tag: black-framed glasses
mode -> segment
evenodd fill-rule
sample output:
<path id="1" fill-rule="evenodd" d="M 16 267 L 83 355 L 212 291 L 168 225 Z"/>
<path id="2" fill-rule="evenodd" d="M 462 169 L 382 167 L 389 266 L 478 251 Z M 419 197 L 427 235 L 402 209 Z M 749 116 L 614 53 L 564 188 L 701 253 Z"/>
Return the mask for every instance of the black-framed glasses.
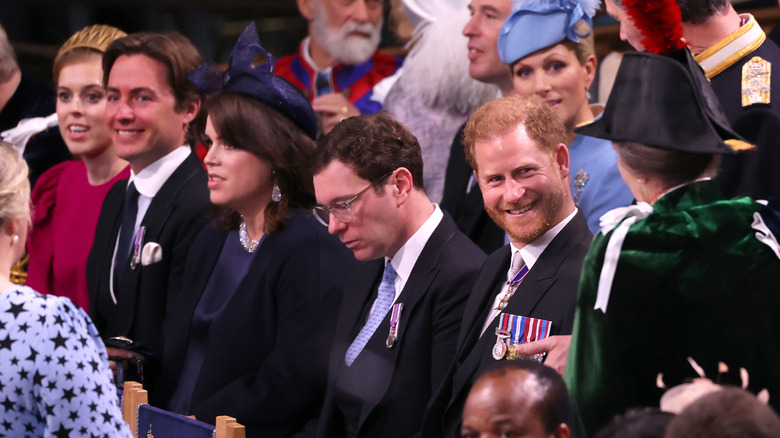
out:
<path id="1" fill-rule="evenodd" d="M 371 183 L 348 200 L 341 202 L 337 202 L 328 207 L 328 206 L 317 205 L 313 208 L 313 212 L 317 220 L 326 227 L 329 225 L 330 215 L 334 216 L 340 221 L 344 223 L 349 223 L 354 219 L 354 215 L 351 209 L 350 205 L 354 202 L 364 193 L 369 189 L 382 181 L 394 173 L 395 171 L 386 174 Z"/>

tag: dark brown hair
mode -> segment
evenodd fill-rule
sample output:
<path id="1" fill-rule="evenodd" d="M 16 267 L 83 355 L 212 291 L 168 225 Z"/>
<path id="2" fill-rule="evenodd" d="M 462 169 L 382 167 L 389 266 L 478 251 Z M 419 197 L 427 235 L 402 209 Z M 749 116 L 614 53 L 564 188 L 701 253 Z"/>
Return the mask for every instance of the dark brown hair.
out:
<path id="1" fill-rule="evenodd" d="M 622 164 L 637 174 L 658 179 L 668 188 L 674 187 L 694 180 L 703 176 L 714 176 L 720 160 L 719 156 L 712 154 L 699 154 L 655 148 L 635 143 L 615 143 Z"/>
<path id="2" fill-rule="evenodd" d="M 715 14 L 724 12 L 728 8 L 730 4 L 728 0 L 677 0 L 677 3 L 680 7 L 683 23 L 699 24 L 703 23 Z"/>
<path id="3" fill-rule="evenodd" d="M 540 150 L 546 152 L 552 156 L 557 150 L 558 145 L 567 142 L 566 130 L 562 122 L 543 101 L 536 96 L 512 96 L 497 99 L 490 102 L 477 109 L 467 122 L 464 133 L 464 146 L 466 157 L 474 170 L 478 170 L 475 155 L 475 143 L 503 136 L 513 131 L 522 125 L 530 138 Z"/>
<path id="4" fill-rule="evenodd" d="M 707 394 L 698 399 L 676 416 L 669 424 L 665 436 L 669 438 L 771 438 L 780 436 L 780 419 L 774 410 L 761 402 L 752 394 L 742 389 L 734 387 L 724 387 L 722 390 Z"/>
<path id="5" fill-rule="evenodd" d="M 185 37 L 177 32 L 163 33 L 156 33 L 142 32 L 132 34 L 114 41 L 109 45 L 103 57 L 104 87 L 108 86 L 108 80 L 112 66 L 119 57 L 125 55 L 144 55 L 157 61 L 164 65 L 167 73 L 167 82 L 173 92 L 176 102 L 176 111 L 182 111 L 191 103 L 203 100 L 203 93 L 187 79 L 187 75 L 202 63 L 203 59 L 197 48 Z M 197 126 L 203 123 L 204 114 L 202 110 L 191 125 L 186 139 L 193 147 L 198 138 Z"/>
<path id="6" fill-rule="evenodd" d="M 424 191 L 422 154 L 418 140 L 406 127 L 397 121 L 387 111 L 373 115 L 364 115 L 348 118 L 336 125 L 331 132 L 320 139 L 313 161 L 312 173 L 317 174 L 333 160 L 337 160 L 353 168 L 356 174 L 367 181 L 376 182 L 381 177 L 401 167 L 406 168 L 412 174 L 414 188 Z"/>
<path id="7" fill-rule="evenodd" d="M 312 176 L 309 170 L 315 142 L 291 121 L 281 114 L 255 99 L 237 94 L 224 92 L 213 96 L 206 101 L 205 109 L 217 134 L 228 144 L 236 148 L 248 151 L 269 163 L 283 196 L 279 202 L 270 202 L 265 211 L 265 231 L 270 232 L 280 231 L 292 208 L 311 208 L 314 204 Z M 218 208 L 219 215 L 224 226 L 230 229 L 237 229 L 240 222 L 240 215 L 232 209 Z"/>

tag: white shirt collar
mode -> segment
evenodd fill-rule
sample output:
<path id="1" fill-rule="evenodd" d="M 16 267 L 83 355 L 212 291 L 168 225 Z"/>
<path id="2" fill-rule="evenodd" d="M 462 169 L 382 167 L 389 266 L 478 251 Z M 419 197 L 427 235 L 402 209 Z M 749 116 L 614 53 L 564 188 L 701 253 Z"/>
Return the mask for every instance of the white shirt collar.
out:
<path id="1" fill-rule="evenodd" d="M 550 243 L 559 233 L 573 218 L 579 210 L 575 207 L 574 211 L 562 221 L 527 245 L 520 249 L 517 248 L 510 242 L 512 257 L 518 250 L 524 262 L 528 267 L 530 271 L 534 265 L 543 252 Z"/>
<path id="2" fill-rule="evenodd" d="M 427 242 L 443 218 L 443 213 L 438 205 L 434 204 L 434 211 L 424 223 L 407 241 L 397 252 L 390 261 L 398 275 L 395 283 L 396 289 L 396 299 L 409 277 L 415 265 L 415 264 Z"/>
<path id="3" fill-rule="evenodd" d="M 325 72 L 331 75 L 332 65 L 322 69 L 321 70 L 311 57 L 309 49 L 310 43 L 310 37 L 308 36 L 301 42 L 301 49 L 303 61 L 313 70 L 317 73 L 318 72 Z"/>
<path id="4" fill-rule="evenodd" d="M 128 184 L 135 182 L 136 190 L 142 195 L 150 198 L 154 197 L 163 185 L 177 168 L 187 159 L 191 152 L 191 148 L 187 145 L 182 145 L 166 155 L 146 167 L 137 174 L 131 171 L 131 175 Z"/>

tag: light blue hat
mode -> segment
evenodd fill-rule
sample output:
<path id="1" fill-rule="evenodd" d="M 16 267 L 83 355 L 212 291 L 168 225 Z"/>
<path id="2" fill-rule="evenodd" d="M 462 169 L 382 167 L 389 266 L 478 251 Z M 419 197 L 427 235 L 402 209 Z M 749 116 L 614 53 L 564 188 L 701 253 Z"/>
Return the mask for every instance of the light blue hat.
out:
<path id="1" fill-rule="evenodd" d="M 549 47 L 566 39 L 579 43 L 580 39 L 590 35 L 592 26 L 592 17 L 600 5 L 600 0 L 516 0 L 513 4 L 513 11 L 503 25 L 498 37 L 498 51 L 500 59 L 506 64 L 511 64 L 524 57 L 543 48 Z M 586 33 L 580 34 L 574 27 L 581 19 L 589 25 Z"/>

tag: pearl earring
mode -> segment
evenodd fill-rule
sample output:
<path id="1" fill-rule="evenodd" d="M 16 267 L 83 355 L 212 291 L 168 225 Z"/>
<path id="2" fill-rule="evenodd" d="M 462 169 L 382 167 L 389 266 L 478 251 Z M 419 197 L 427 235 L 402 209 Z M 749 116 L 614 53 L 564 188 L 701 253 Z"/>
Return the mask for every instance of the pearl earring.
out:
<path id="1" fill-rule="evenodd" d="M 12 240 L 13 238 L 13 244 L 18 243 L 19 239 L 19 236 L 15 234 L 14 233 Z"/>

